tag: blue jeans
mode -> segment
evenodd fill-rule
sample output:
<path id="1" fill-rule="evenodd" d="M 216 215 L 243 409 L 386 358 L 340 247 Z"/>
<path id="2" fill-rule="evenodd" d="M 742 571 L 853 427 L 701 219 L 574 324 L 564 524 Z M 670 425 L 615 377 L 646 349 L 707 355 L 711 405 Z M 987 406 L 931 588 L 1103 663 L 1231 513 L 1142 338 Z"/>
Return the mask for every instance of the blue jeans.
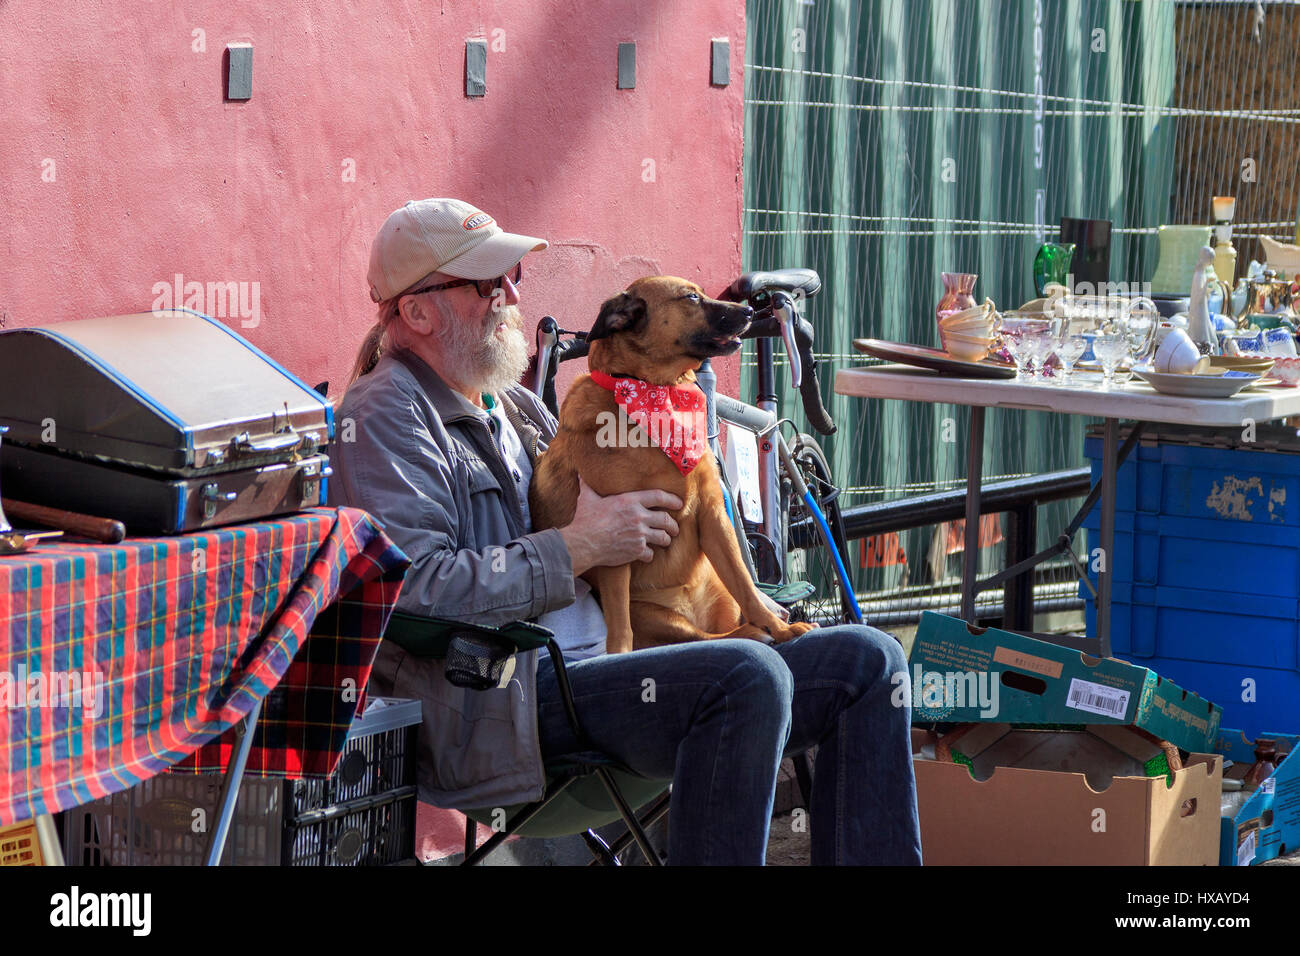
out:
<path id="1" fill-rule="evenodd" d="M 813 864 L 917 865 L 922 860 L 909 732 L 911 695 L 905 656 L 896 641 L 872 627 L 845 625 L 817 629 L 775 648 L 750 640 L 715 640 L 592 658 L 567 665 L 580 721 L 593 746 L 640 775 L 673 780 L 669 827 L 668 862 L 678 865 L 763 865 L 780 760 L 818 745 L 810 810 Z M 538 667 L 539 734 L 543 757 L 548 760 L 582 753 L 566 719 L 550 660 L 543 654 Z"/>

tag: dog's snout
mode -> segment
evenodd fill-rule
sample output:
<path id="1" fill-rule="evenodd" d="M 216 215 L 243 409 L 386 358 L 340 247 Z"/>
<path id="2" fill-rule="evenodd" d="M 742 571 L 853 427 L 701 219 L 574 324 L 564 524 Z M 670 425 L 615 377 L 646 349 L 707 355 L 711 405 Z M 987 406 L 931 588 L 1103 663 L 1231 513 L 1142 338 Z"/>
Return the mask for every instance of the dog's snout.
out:
<path id="1" fill-rule="evenodd" d="M 731 332 L 748 327 L 754 314 L 752 308 L 745 304 L 737 304 L 714 301 L 710 303 L 708 318 L 711 325 L 724 331 Z"/>

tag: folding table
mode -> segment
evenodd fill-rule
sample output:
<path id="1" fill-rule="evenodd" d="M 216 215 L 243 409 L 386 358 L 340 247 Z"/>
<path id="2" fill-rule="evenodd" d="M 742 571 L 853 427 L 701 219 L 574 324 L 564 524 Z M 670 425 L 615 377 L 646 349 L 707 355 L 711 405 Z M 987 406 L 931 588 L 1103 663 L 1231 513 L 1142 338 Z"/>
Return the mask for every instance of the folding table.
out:
<path id="1" fill-rule="evenodd" d="M 1138 380 L 1103 391 L 1100 376 L 1076 372 L 1077 387 L 996 379 L 966 379 L 897 364 L 839 369 L 833 391 L 848 396 L 966 405 L 971 408 L 962 584 L 961 618 L 973 624 L 976 594 L 1026 572 L 1050 557 L 1067 554 L 1081 572 L 1071 547 L 1071 539 L 1099 498 L 1101 503 L 1100 544 L 1103 559 L 1098 566 L 1097 629 L 1100 656 L 1110 657 L 1110 622 L 1117 471 L 1137 441 L 1146 422 L 1244 430 L 1250 425 L 1300 414 L 1300 388 L 1280 386 L 1247 389 L 1228 399 L 1187 398 L 1162 394 Z M 985 410 L 990 407 L 1008 408 L 1104 418 L 1104 438 L 1101 476 L 1074 517 L 1054 545 L 986 579 L 977 580 L 978 537 Z M 1135 421 L 1122 447 L 1118 440 L 1120 419 Z"/>
<path id="2" fill-rule="evenodd" d="M 318 508 L 296 515 L 165 538 L 132 538 L 118 544 L 43 543 L 29 552 L 0 558 L 0 675 L 11 698 L 14 685 L 34 688 L 22 702 L 6 700 L 0 710 L 0 826 L 58 812 L 118 792 L 163 771 L 227 773 L 216 824 L 209 832 L 209 863 L 219 862 L 243 774 L 289 777 L 328 776 L 338 760 L 409 561 L 366 513 L 353 509 Z M 262 700 L 275 689 L 277 705 L 263 709 Z M 59 694 L 42 690 L 59 682 Z M 66 692 L 76 676 L 76 694 Z"/>

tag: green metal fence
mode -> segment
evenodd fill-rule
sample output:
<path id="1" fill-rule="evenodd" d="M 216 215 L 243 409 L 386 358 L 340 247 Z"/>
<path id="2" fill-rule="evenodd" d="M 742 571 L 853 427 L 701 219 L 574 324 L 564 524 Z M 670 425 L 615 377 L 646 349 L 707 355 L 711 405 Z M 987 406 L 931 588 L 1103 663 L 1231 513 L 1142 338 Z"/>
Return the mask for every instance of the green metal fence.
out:
<path id="1" fill-rule="evenodd" d="M 1149 279 L 1155 263 L 1154 230 L 1169 213 L 1174 161 L 1175 7 L 1155 0 L 749 0 L 746 64 L 745 267 L 752 269 L 804 264 L 819 271 L 826 285 L 807 308 L 817 332 L 827 403 L 841 428 L 825 445 L 849 505 L 954 487 L 964 482 L 967 409 L 953 406 L 842 398 L 829 393 L 835 368 L 869 361 L 851 348 L 852 338 L 865 336 L 937 346 L 934 309 L 942 293 L 941 271 L 978 273 L 977 296 L 1010 308 L 1033 297 L 1031 262 L 1040 242 L 1055 236 L 1060 216 L 1109 219 L 1113 224 L 1111 281 Z M 985 480 L 1081 466 L 1084 419 L 994 410 L 987 416 Z M 870 569 L 851 561 L 860 592 L 887 591 L 948 578 L 957 561 L 934 560 L 937 530 L 921 529 L 901 535 L 908 563 Z M 1039 524 L 1044 544 L 1067 519 L 1074 503 L 1046 505 Z M 1001 546 L 982 550 L 985 571 L 1002 558 Z M 797 402 L 786 397 L 781 410 L 802 425 Z"/>

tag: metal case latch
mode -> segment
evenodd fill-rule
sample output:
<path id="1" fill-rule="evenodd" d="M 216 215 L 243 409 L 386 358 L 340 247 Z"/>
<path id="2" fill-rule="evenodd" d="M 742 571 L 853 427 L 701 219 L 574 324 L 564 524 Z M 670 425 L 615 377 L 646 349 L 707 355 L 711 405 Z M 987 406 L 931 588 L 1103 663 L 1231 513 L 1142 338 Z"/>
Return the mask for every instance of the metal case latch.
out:
<path id="1" fill-rule="evenodd" d="M 214 481 L 203 485 L 200 492 L 203 503 L 203 510 L 205 519 L 215 518 L 219 504 L 231 502 L 235 500 L 237 496 L 236 492 L 220 492 L 218 486 Z"/>
<path id="2" fill-rule="evenodd" d="M 322 467 L 320 462 L 304 463 L 298 475 L 300 499 L 303 506 L 313 506 L 321 503 L 320 486 L 321 479 L 329 476 L 333 470 L 327 466 Z"/>

